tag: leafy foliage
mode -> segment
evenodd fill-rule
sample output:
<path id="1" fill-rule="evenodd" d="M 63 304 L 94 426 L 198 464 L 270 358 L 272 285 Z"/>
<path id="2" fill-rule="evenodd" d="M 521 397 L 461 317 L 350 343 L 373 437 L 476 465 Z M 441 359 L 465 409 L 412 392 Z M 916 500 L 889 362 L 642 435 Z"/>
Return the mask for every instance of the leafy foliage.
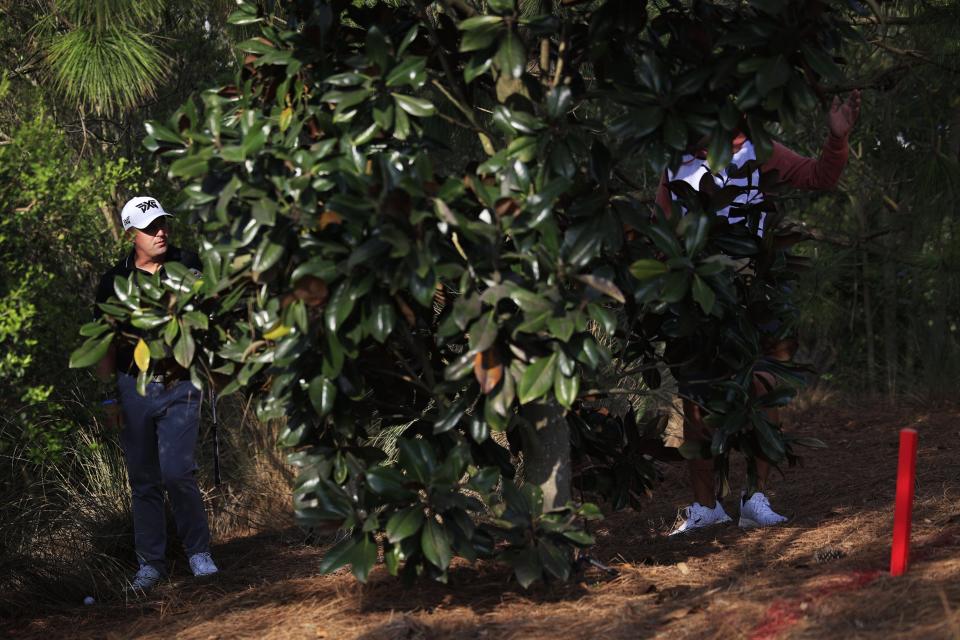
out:
<path id="1" fill-rule="evenodd" d="M 653 216 L 622 171 L 631 156 L 640 156 L 658 173 L 706 138 L 711 167 L 726 167 L 735 130 L 745 127 L 762 157 L 772 146 L 764 122 L 789 121 L 814 101 L 810 85 L 837 73 L 830 53 L 850 31 L 833 2 L 758 3 L 734 7 L 711 3 L 649 11 L 643 2 L 612 0 L 522 16 L 511 0 L 479 6 L 420 2 L 362 7 L 345 2 L 285 3 L 285 24 L 245 1 L 230 19 L 238 25 L 260 24 L 262 34 L 238 45 L 246 55 L 237 85 L 207 90 L 164 123 L 150 123 L 146 147 L 170 160 L 170 175 L 183 180 L 186 206 L 203 229 L 202 278 L 173 263 L 164 275 L 116 281 L 116 301 L 103 306 L 110 323 L 85 326 L 88 342 L 73 355 L 75 366 L 97 359 L 126 319 L 143 331 L 149 354 L 140 383 L 162 359 L 173 358 L 201 385 L 208 376 L 226 383 L 225 391 L 258 390 L 260 419 L 286 418 L 282 442 L 301 470 L 294 497 L 300 522 L 354 532 L 327 554 L 325 571 L 348 564 L 365 581 L 381 547 L 390 572 L 445 580 L 452 558 L 494 556 L 511 564 L 520 583 L 569 577 L 573 550 L 592 543 L 578 522 L 600 514 L 589 502 L 545 510 L 540 489 L 515 477 L 515 459 L 490 432 L 503 432 L 527 456 L 539 441 L 522 408 L 543 403 L 587 411 L 580 396 L 597 394 L 598 372 L 612 359 L 707 372 L 713 394 L 704 399 L 718 428 L 710 452 L 723 460 L 732 448 L 779 463 L 792 457 L 791 446 L 761 412 L 766 403 L 787 401 L 789 390 L 754 398 L 748 391 L 752 373 L 760 367 L 790 376 L 793 366 L 763 357 L 757 323 L 778 318 L 786 331 L 792 314 L 783 289 L 795 276 L 783 246 L 797 234 L 783 224 L 774 199 L 739 207 L 740 223 L 717 214 L 743 192 L 740 186 L 688 189 L 677 183 L 674 210 Z M 635 421 L 612 418 L 612 424 L 575 419 L 574 446 L 595 463 L 591 488 L 619 508 L 650 486 L 653 475 L 634 442 L 641 435 Z M 406 424 L 395 462 L 371 444 L 383 424 Z"/>
<path id="2" fill-rule="evenodd" d="M 157 19 L 165 4 L 159 0 L 131 3 L 112 0 L 63 0 L 57 7 L 70 27 L 52 35 L 47 46 L 47 56 L 59 89 L 75 102 L 89 104 L 109 112 L 132 107 L 151 94 L 167 70 L 167 61 L 150 35 L 144 33 L 144 26 Z"/>
<path id="3" fill-rule="evenodd" d="M 64 313 L 77 305 L 77 291 L 90 290 L 95 285 L 91 267 L 103 265 L 116 250 L 102 241 L 107 226 L 101 210 L 104 194 L 123 181 L 131 185 L 139 173 L 124 161 L 79 162 L 70 171 L 64 171 L 63 161 L 70 153 L 63 136 L 53 132 L 50 119 L 43 113 L 13 133 L 11 142 L 0 147 L 0 180 L 5 186 L 0 197 L 0 208 L 10 214 L 0 218 L 0 400 L 0 409 L 18 428 L 5 430 L 0 447 L 11 445 L 11 440 L 27 447 L 25 455 L 35 459 L 55 454 L 61 447 L 64 433 L 73 426 L 64 409 L 65 394 L 55 392 L 64 382 L 63 336 L 75 335 L 88 313 Z"/>

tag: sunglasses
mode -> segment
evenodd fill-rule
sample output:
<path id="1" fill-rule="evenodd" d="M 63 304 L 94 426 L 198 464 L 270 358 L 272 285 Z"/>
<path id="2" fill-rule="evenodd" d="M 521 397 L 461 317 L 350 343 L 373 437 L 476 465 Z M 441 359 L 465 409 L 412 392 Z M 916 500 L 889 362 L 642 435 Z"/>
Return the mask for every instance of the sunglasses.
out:
<path id="1" fill-rule="evenodd" d="M 156 235 L 161 229 L 165 231 L 169 229 L 169 226 L 165 216 L 161 216 L 153 220 L 147 227 L 140 229 L 141 232 L 151 236 Z"/>

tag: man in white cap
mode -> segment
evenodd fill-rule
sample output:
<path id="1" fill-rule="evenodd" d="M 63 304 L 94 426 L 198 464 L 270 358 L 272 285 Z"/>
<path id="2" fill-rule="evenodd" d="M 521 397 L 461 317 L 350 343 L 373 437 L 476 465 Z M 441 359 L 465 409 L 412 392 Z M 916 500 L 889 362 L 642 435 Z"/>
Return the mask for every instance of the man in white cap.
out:
<path id="1" fill-rule="evenodd" d="M 135 545 L 139 568 L 130 585 L 136 590 L 145 591 L 157 585 L 165 575 L 166 531 L 164 493 L 169 497 L 179 537 L 184 546 L 194 576 L 208 576 L 218 572 L 210 554 L 210 533 L 203 501 L 195 477 L 196 465 L 194 455 L 198 432 L 201 401 L 200 392 L 192 385 L 186 372 L 169 357 L 160 362 L 156 374 L 147 384 L 145 397 L 137 393 L 133 347 L 128 341 L 112 347 L 96 368 L 98 376 L 110 385 L 111 393 L 103 402 L 110 423 L 121 429 L 120 440 L 125 456 L 132 493 Z M 130 253 L 102 276 L 96 293 L 95 318 L 103 315 L 99 305 L 114 295 L 115 277 L 150 278 L 159 271 L 162 277 L 166 262 L 178 262 L 199 272 L 201 266 L 197 255 L 169 244 L 168 214 L 155 198 L 143 196 L 131 199 L 123 207 L 121 217 L 126 235 L 134 243 Z M 129 324 L 121 328 L 126 333 L 135 334 L 139 331 Z"/>

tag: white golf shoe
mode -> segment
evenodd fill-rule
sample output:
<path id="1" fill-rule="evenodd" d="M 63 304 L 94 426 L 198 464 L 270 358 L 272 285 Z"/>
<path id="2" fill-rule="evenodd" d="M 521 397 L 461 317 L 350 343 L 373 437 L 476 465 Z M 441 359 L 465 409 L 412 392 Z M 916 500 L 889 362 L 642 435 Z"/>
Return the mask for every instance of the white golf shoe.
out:
<path id="1" fill-rule="evenodd" d="M 685 533 L 692 530 L 733 521 L 727 514 L 718 500 L 713 508 L 706 507 L 697 502 L 693 503 L 685 509 L 684 521 L 668 535 L 672 536 Z"/>
<path id="2" fill-rule="evenodd" d="M 739 527 L 744 529 L 751 528 L 774 526 L 786 522 L 787 518 L 773 511 L 770 506 L 768 498 L 761 492 L 755 492 L 749 499 L 745 499 L 745 495 L 741 495 L 741 503 L 740 510 Z"/>
<path id="3" fill-rule="evenodd" d="M 218 573 L 218 569 L 213 560 L 209 552 L 195 553 L 189 557 L 189 564 L 194 576 L 199 577 L 209 576 Z"/>
<path id="4" fill-rule="evenodd" d="M 139 569 L 127 588 L 127 591 L 137 593 L 137 592 L 144 593 L 152 589 L 159 584 L 163 576 L 156 568 L 150 565 L 144 564 Z"/>

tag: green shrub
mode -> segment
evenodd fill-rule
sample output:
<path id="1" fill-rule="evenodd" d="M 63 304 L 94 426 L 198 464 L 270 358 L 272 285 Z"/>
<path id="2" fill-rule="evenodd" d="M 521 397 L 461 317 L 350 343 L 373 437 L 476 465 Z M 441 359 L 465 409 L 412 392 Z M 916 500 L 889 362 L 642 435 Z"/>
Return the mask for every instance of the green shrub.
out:
<path id="1" fill-rule="evenodd" d="M 579 521 L 600 516 L 596 505 L 546 500 L 539 485 L 516 478 L 517 452 L 529 463 L 556 444 L 561 476 L 570 471 L 561 449 L 575 447 L 573 458 L 590 457 L 596 495 L 622 507 L 650 486 L 652 473 L 638 441 L 645 433 L 633 418 L 581 416 L 581 398 L 606 394 L 607 362 L 641 362 L 645 384 L 655 389 L 665 357 L 675 367 L 723 363 L 708 403 L 717 432 L 707 454 L 724 461 L 732 448 L 779 463 L 793 459 L 792 448 L 762 409 L 790 401 L 791 388 L 753 399 L 747 389 L 758 365 L 796 379 L 794 367 L 762 358 L 756 322 L 793 319 L 783 286 L 796 278 L 780 242 L 788 230 L 771 199 L 743 210 L 747 220 L 735 225 L 717 214 L 742 188 L 677 192 L 689 214 L 653 217 L 622 172 L 635 154 L 660 173 L 701 137 L 711 137 L 706 160 L 715 168 L 727 166 L 734 128 L 745 125 L 762 158 L 773 148 L 764 122 L 790 120 L 814 102 L 808 81 L 839 75 L 830 53 L 844 35 L 836 11 L 806 12 L 806 3 L 698 4 L 652 12 L 633 0 L 594 2 L 535 16 L 519 15 L 512 0 L 489 1 L 485 11 L 427 2 L 365 8 L 344 2 L 284 3 L 284 21 L 244 1 L 231 19 L 238 24 L 261 24 L 261 36 L 238 45 L 247 56 L 236 86 L 209 89 L 163 124 L 151 123 L 146 146 L 171 160 L 170 174 L 183 180 L 185 202 L 202 228 L 202 278 L 171 264 L 165 277 L 118 279 L 108 321 L 83 327 L 88 340 L 73 356 L 76 367 L 95 362 L 114 338 L 118 319 L 140 326 L 151 358 L 138 379 L 143 386 L 157 361 L 171 357 L 189 370 L 198 388 L 210 377 L 224 378 L 228 391 L 259 390 L 258 416 L 287 420 L 281 439 L 301 471 L 294 494 L 298 517 L 304 525 L 350 528 L 353 534 L 327 553 L 324 571 L 347 565 L 364 581 L 381 551 L 390 573 L 446 579 L 452 557 L 496 557 L 511 564 L 520 583 L 569 577 L 574 551 L 593 543 Z M 402 424 L 395 461 L 371 441 L 382 428 Z M 763 241 L 755 234 L 762 214 L 767 216 Z"/>

